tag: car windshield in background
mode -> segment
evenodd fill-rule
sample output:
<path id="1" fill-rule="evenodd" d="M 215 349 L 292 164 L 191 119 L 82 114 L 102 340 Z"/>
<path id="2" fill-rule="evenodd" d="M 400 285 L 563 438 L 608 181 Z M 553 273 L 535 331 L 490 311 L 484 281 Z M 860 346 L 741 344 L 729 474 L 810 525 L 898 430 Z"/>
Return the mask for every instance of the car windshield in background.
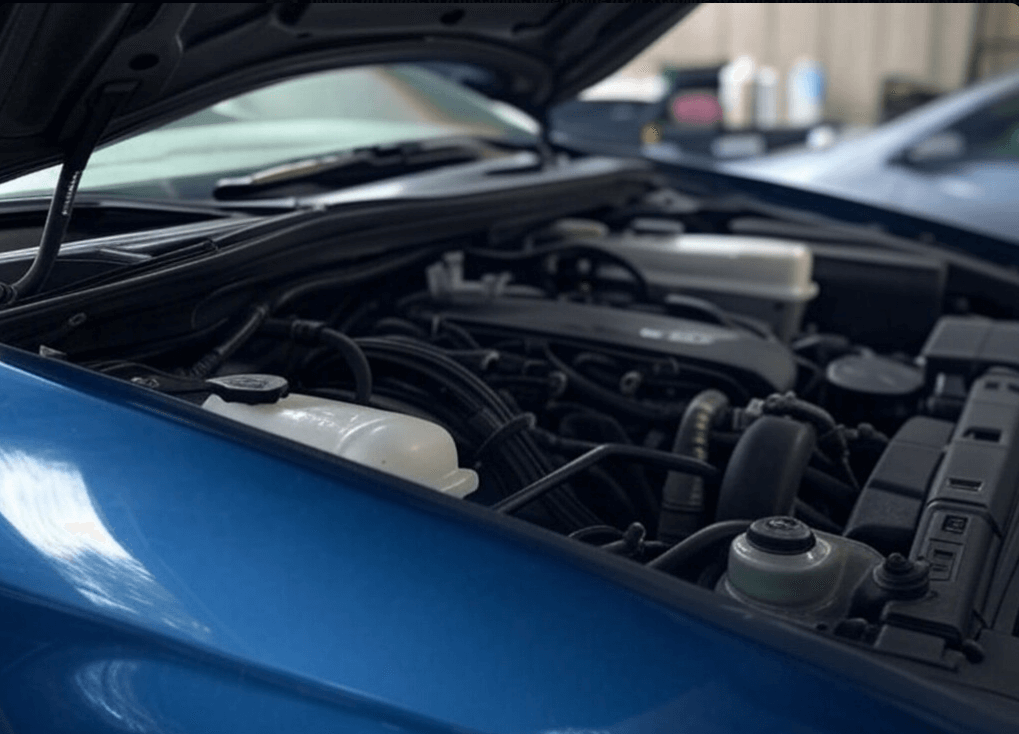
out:
<path id="1" fill-rule="evenodd" d="M 152 131 L 104 147 L 93 155 L 81 180 L 81 190 L 131 196 L 192 199 L 210 197 L 219 177 L 243 174 L 284 162 L 357 148 L 464 135 L 522 141 L 532 140 L 538 125 L 525 114 L 421 67 L 406 64 L 343 69 L 292 79 L 232 98 Z M 7 197 L 52 193 L 60 168 L 52 167 L 0 184 L 0 196 Z"/>

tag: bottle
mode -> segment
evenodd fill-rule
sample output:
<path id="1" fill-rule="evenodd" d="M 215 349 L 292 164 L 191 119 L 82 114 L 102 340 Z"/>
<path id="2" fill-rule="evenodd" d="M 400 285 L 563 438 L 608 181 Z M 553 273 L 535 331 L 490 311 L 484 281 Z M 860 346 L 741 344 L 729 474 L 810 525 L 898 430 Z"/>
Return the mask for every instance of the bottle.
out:
<path id="1" fill-rule="evenodd" d="M 789 72 L 787 86 L 788 93 L 787 108 L 788 123 L 794 127 L 809 127 L 820 123 L 823 117 L 825 94 L 825 76 L 823 68 L 819 63 L 804 56 L 796 62 Z"/>
<path id="2" fill-rule="evenodd" d="M 778 124 L 778 75 L 774 68 L 767 66 L 759 68 L 755 77 L 755 86 L 754 103 L 756 128 L 763 130 L 774 129 Z"/>
<path id="3" fill-rule="evenodd" d="M 753 58 L 747 55 L 743 55 L 723 66 L 719 73 L 719 100 L 722 106 L 724 126 L 728 129 L 741 129 L 749 126 L 752 121 L 753 84 L 756 66 Z"/>

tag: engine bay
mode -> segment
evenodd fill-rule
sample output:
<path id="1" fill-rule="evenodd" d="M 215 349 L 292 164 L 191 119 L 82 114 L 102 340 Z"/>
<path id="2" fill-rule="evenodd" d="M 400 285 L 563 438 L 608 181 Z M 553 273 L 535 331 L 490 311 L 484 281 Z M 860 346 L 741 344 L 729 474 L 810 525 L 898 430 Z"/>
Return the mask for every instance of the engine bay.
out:
<path id="1" fill-rule="evenodd" d="M 183 342 L 67 354 L 53 337 L 39 351 L 186 400 L 222 415 L 489 508 L 714 592 L 771 617 L 944 676 L 1006 660 L 1019 646 L 1019 539 L 1014 531 L 1019 463 L 1019 324 L 978 314 L 946 314 L 945 265 L 933 258 L 753 233 L 714 233 L 675 213 L 665 189 L 629 206 L 548 221 L 513 232 L 455 239 L 378 268 L 368 261 L 275 284 L 271 299 L 253 299 L 214 327 Z M 979 686 L 1019 696 L 1014 679 L 998 673 Z"/>

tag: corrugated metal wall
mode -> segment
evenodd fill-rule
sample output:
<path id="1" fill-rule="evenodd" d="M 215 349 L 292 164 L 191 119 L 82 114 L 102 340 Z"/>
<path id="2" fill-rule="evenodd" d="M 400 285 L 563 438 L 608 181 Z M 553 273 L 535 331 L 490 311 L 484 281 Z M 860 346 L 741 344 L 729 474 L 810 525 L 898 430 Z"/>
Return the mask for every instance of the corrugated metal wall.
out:
<path id="1" fill-rule="evenodd" d="M 852 123 L 869 124 L 878 121 L 883 83 L 887 76 L 904 76 L 948 91 L 965 84 L 975 32 L 976 4 L 926 3 L 715 3 L 703 5 L 621 72 L 626 76 L 649 76 L 657 73 L 662 65 L 691 66 L 721 63 L 747 53 L 759 63 L 773 66 L 783 80 L 799 56 L 810 56 L 824 64 L 828 77 L 827 117 Z M 1008 16 L 1019 9 L 1010 3 L 1005 9 L 993 12 Z M 785 110 L 784 99 L 780 99 L 780 109 Z"/>

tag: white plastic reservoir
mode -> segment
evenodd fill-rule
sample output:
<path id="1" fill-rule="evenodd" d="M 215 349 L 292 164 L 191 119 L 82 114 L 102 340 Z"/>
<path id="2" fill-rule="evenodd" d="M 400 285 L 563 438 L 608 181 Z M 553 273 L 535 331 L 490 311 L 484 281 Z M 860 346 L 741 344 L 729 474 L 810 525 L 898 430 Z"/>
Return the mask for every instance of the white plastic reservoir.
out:
<path id="1" fill-rule="evenodd" d="M 781 339 L 790 339 L 798 332 L 807 303 L 818 295 L 818 286 L 812 279 L 813 253 L 804 243 L 774 238 L 709 234 L 650 235 L 640 234 L 625 234 L 605 240 L 617 247 L 617 251 L 642 271 L 652 290 L 665 299 L 672 293 L 703 298 L 733 313 L 744 314 L 767 322 Z"/>
<path id="2" fill-rule="evenodd" d="M 202 406 L 209 411 L 233 420 L 417 483 L 461 499 L 478 488 L 478 477 L 474 471 L 459 467 L 457 451 L 453 439 L 443 427 L 417 417 L 300 394 L 292 394 L 272 404 L 249 405 L 236 402 L 226 402 L 214 394 Z"/>

